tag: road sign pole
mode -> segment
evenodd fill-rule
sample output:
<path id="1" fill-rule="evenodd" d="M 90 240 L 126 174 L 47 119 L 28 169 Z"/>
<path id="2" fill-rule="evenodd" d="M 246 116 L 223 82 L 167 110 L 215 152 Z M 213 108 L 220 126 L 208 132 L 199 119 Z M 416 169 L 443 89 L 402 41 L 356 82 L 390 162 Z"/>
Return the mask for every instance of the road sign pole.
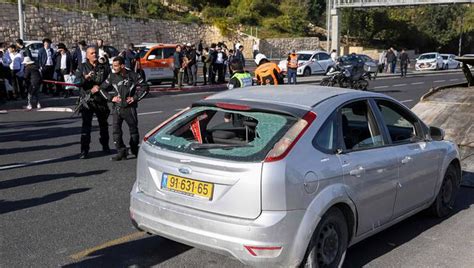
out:
<path id="1" fill-rule="evenodd" d="M 22 0 L 18 0 L 18 6 L 19 24 L 19 31 L 20 39 L 24 40 L 24 24 L 23 9 L 23 5 Z"/>

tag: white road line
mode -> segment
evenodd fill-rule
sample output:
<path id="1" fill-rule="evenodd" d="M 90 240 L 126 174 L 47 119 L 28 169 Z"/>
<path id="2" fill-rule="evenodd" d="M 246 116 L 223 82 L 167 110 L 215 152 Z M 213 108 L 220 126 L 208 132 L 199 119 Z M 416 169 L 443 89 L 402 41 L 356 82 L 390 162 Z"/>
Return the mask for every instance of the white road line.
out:
<path id="1" fill-rule="evenodd" d="M 400 87 L 408 85 L 406 84 L 397 84 L 393 85 L 393 87 Z"/>
<path id="2" fill-rule="evenodd" d="M 36 111 L 45 112 L 70 112 L 70 113 L 74 112 L 73 109 L 72 109 L 68 107 L 49 107 L 45 108 L 39 109 Z"/>
<path id="3" fill-rule="evenodd" d="M 175 111 L 181 111 L 187 108 L 179 108 L 174 110 Z"/>
<path id="4" fill-rule="evenodd" d="M 414 100 L 408 99 L 410 100 L 403 100 L 399 102 L 403 103 L 411 102 Z"/>
<path id="5" fill-rule="evenodd" d="M 47 162 L 60 159 L 62 158 L 51 158 L 49 159 L 39 160 L 28 162 L 21 163 L 19 164 L 3 166 L 0 166 L 0 170 L 5 170 L 15 168 L 28 166 L 40 163 Z"/>
<path id="6" fill-rule="evenodd" d="M 423 84 L 426 82 L 414 82 L 416 83 L 411 83 L 411 85 L 416 85 Z"/>
<path id="7" fill-rule="evenodd" d="M 378 89 L 387 88 L 390 86 L 376 86 L 378 87 L 373 87 L 373 89 Z"/>
<path id="8" fill-rule="evenodd" d="M 194 95 L 198 95 L 211 94 L 215 92 L 197 92 L 195 93 L 182 94 L 176 95 L 172 95 L 170 96 L 174 98 L 177 97 L 190 96 Z"/>
<path id="9" fill-rule="evenodd" d="M 432 82 L 434 82 L 435 83 L 439 83 L 447 81 L 445 80 L 437 80 Z"/>
<path id="10" fill-rule="evenodd" d="M 458 79 L 451 79 L 448 81 L 456 81 L 460 79 Z"/>
<path id="11" fill-rule="evenodd" d="M 156 114 L 164 112 L 162 111 L 152 111 L 154 112 L 150 112 L 138 113 L 138 115 L 145 115 Z"/>

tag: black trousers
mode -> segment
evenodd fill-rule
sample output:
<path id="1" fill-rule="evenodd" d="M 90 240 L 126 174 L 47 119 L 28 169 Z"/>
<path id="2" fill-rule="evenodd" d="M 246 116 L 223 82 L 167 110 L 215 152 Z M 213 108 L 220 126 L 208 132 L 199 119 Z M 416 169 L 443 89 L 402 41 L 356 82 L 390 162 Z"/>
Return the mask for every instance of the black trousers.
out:
<path id="1" fill-rule="evenodd" d="M 126 148 L 122 136 L 123 136 L 122 125 L 124 120 L 127 124 L 129 129 L 130 134 L 130 138 L 129 145 L 130 143 L 131 152 L 134 154 L 138 153 L 139 136 L 138 127 L 138 121 L 136 108 L 132 107 L 125 107 L 127 108 L 114 109 L 113 116 L 113 135 L 114 143 L 118 152 L 124 151 Z"/>
<path id="2" fill-rule="evenodd" d="M 204 62 L 202 69 L 203 73 L 204 85 L 208 84 L 207 83 L 207 79 L 208 73 L 207 74 L 208 69 L 206 64 Z"/>
<path id="3" fill-rule="evenodd" d="M 214 72 L 214 68 L 215 68 L 213 64 L 210 64 L 208 70 L 208 82 L 211 84 L 215 84 L 216 82 L 216 73 Z"/>
<path id="4" fill-rule="evenodd" d="M 45 80 L 53 80 L 54 72 L 54 67 L 52 66 L 44 66 L 42 70 L 42 78 Z M 51 89 L 55 86 L 53 84 L 49 83 L 43 83 L 42 93 L 48 93 L 53 90 Z"/>
<path id="5" fill-rule="evenodd" d="M 217 83 L 224 83 L 225 81 L 224 75 L 224 71 L 225 65 L 223 64 L 214 64 L 214 70 L 213 70 L 216 75 L 217 73 Z"/>
<path id="6" fill-rule="evenodd" d="M 407 72 L 408 65 L 407 61 L 406 63 L 402 62 L 401 64 L 400 62 L 401 76 L 406 76 Z"/>
<path id="7" fill-rule="evenodd" d="M 89 105 L 89 109 L 82 107 L 81 110 L 82 119 L 81 140 L 81 152 L 85 151 L 89 152 L 91 137 L 91 132 L 93 116 L 95 114 L 98 120 L 100 132 L 100 136 L 99 141 L 103 147 L 108 147 L 109 143 L 109 139 L 108 124 L 107 120 L 110 113 L 110 111 L 106 103 L 102 104 L 92 103 Z"/>

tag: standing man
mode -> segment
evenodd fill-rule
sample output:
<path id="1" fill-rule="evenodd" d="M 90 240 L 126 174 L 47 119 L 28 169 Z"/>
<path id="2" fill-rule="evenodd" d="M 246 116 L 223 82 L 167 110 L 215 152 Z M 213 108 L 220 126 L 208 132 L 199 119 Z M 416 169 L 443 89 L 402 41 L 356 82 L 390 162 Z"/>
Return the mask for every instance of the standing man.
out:
<path id="1" fill-rule="evenodd" d="M 209 65 L 208 66 L 208 80 L 211 85 L 216 83 L 216 74 L 214 70 L 215 68 L 216 52 L 217 54 L 216 48 L 216 44 L 214 43 L 212 43 L 210 48 L 208 56 L 206 60 L 206 61 Z"/>
<path id="2" fill-rule="evenodd" d="M 31 60 L 32 56 L 31 52 L 26 46 L 25 48 L 24 43 L 22 39 L 17 39 L 16 42 L 16 46 L 20 54 L 22 54 L 23 58 L 29 57 Z"/>
<path id="3" fill-rule="evenodd" d="M 130 132 L 130 149 L 132 154 L 138 156 L 139 134 L 138 130 L 137 105 L 138 101 L 145 97 L 149 90 L 147 83 L 137 73 L 125 68 L 125 63 L 123 57 L 118 56 L 113 59 L 112 67 L 113 71 L 100 87 L 102 96 L 113 103 L 113 133 L 114 143 L 117 149 L 117 155 L 111 158 L 112 161 L 119 161 L 127 159 L 127 149 L 122 138 L 122 124 L 124 120 L 127 124 Z M 114 89 L 109 92 L 106 91 L 110 88 Z M 137 85 L 141 87 L 138 91 Z"/>
<path id="4" fill-rule="evenodd" d="M 73 72 L 75 72 L 79 66 L 85 63 L 87 59 L 86 58 L 86 53 L 87 45 L 85 41 L 84 40 L 80 40 L 82 41 L 78 42 L 78 46 L 74 51 L 72 57 L 72 66 Z"/>
<path id="5" fill-rule="evenodd" d="M 11 83 L 13 90 L 13 98 L 15 101 L 19 95 L 24 94 L 23 79 L 23 58 L 22 54 L 17 52 L 16 46 L 12 44 L 8 48 L 8 49 L 3 56 L 3 64 L 9 66 L 10 72 Z"/>
<path id="6" fill-rule="evenodd" d="M 46 38 L 44 39 L 43 40 L 43 47 L 39 50 L 38 55 L 38 61 L 40 70 L 42 74 L 43 80 L 53 80 L 55 62 L 54 61 L 54 51 L 51 47 L 51 40 L 47 38 Z M 52 89 L 53 85 L 49 83 L 43 83 L 43 85 L 42 92 L 48 94 Z"/>
<path id="7" fill-rule="evenodd" d="M 188 49 L 186 53 L 186 56 L 188 60 L 188 63 L 186 68 L 188 79 L 188 84 L 194 86 L 196 86 L 197 82 L 197 56 L 195 46 L 193 43 Z"/>
<path id="8" fill-rule="evenodd" d="M 291 84 L 296 84 L 296 80 L 298 64 L 298 57 L 294 49 L 288 56 L 287 61 L 287 75 L 288 83 Z"/>
<path id="9" fill-rule="evenodd" d="M 256 55 L 259 54 L 259 45 L 257 41 L 255 39 L 253 46 L 253 57 L 255 60 Z"/>
<path id="10" fill-rule="evenodd" d="M 56 60 L 55 70 L 57 79 L 56 80 L 61 82 L 65 82 L 66 80 L 65 78 L 71 75 L 72 73 L 73 65 L 72 56 L 63 43 L 59 43 L 55 62 Z M 56 85 L 56 93 L 59 94 L 61 90 L 62 92 L 63 90 L 63 86 L 59 85 Z M 70 90 L 66 90 L 64 86 L 64 96 L 67 99 L 70 95 Z"/>
<path id="11" fill-rule="evenodd" d="M 257 64 L 257 68 L 255 71 L 255 76 L 258 85 L 276 85 L 283 84 L 283 76 L 281 75 L 281 71 L 277 64 L 269 61 L 265 55 L 261 53 L 256 55 L 255 62 Z"/>
<path id="12" fill-rule="evenodd" d="M 228 85 L 228 89 L 232 89 L 237 88 L 252 86 L 253 82 L 252 76 L 249 72 L 245 71 L 240 60 L 234 58 L 230 63 L 230 69 L 232 70 L 233 74 L 229 81 Z"/>
<path id="13" fill-rule="evenodd" d="M 335 64 L 337 61 L 337 53 L 336 49 L 333 49 L 330 54 L 330 57 Z"/>
<path id="14" fill-rule="evenodd" d="M 174 88 L 176 83 L 178 84 L 178 88 L 182 89 L 182 81 L 183 83 L 182 76 L 181 67 L 183 63 L 182 58 L 181 50 L 181 46 L 179 45 L 177 45 L 175 51 L 173 55 L 174 65 L 173 71 L 174 73 L 174 78 L 172 84 L 172 88 Z"/>
<path id="15" fill-rule="evenodd" d="M 224 64 L 227 59 L 227 55 L 222 51 L 222 47 L 218 46 L 217 48 L 217 52 L 215 54 L 215 60 L 213 64 L 214 66 L 214 73 L 217 73 L 217 83 L 223 83 L 225 82 L 224 71 L 225 66 Z"/>
<path id="16" fill-rule="evenodd" d="M 405 50 L 406 49 L 402 49 L 402 50 L 399 56 L 400 60 L 400 63 L 401 77 L 406 77 L 408 65 L 410 62 L 409 57 Z"/>
<path id="17" fill-rule="evenodd" d="M 387 53 L 386 58 L 387 56 L 387 62 L 389 66 L 390 70 L 391 73 L 395 73 L 396 61 L 397 63 L 397 58 L 394 52 L 393 48 L 390 48 Z"/>
<path id="18" fill-rule="evenodd" d="M 80 65 L 76 72 L 76 77 L 79 81 L 79 86 L 81 89 L 80 110 L 82 117 L 81 142 L 81 150 L 80 159 L 84 159 L 88 157 L 90 143 L 91 137 L 90 137 L 93 115 L 95 114 L 99 123 L 100 133 L 100 142 L 102 145 L 102 151 L 106 153 L 110 153 L 109 142 L 108 122 L 107 121 L 110 111 L 107 104 L 107 99 L 103 97 L 103 95 L 99 93 L 100 88 L 99 86 L 108 78 L 110 71 L 109 63 L 100 64 L 97 59 L 97 52 L 95 47 L 89 47 L 86 51 L 86 56 L 87 60 L 85 64 Z"/>
<path id="19" fill-rule="evenodd" d="M 129 43 L 127 46 L 126 50 L 122 53 L 125 61 L 125 67 L 129 69 L 134 71 L 135 70 L 136 60 L 136 55 L 133 43 Z"/>
<path id="20" fill-rule="evenodd" d="M 207 77 L 208 73 L 208 64 L 207 60 L 209 56 L 209 49 L 207 46 L 203 51 L 202 53 L 201 60 L 203 64 L 202 68 L 204 83 L 204 85 L 207 85 L 207 81 L 208 81 Z"/>
<path id="21" fill-rule="evenodd" d="M 243 67 L 245 68 L 245 58 L 243 54 L 244 47 L 242 46 L 244 45 L 239 45 L 235 52 L 235 58 L 241 61 Z"/>

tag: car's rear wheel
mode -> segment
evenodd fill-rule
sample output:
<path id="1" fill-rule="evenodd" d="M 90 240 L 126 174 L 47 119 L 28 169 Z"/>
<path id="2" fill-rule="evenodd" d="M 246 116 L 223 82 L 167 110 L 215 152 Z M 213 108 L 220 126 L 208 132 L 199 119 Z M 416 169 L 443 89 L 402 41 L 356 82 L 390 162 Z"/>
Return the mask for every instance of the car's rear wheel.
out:
<path id="1" fill-rule="evenodd" d="M 303 76 L 310 76 L 311 74 L 311 69 L 308 67 L 304 69 Z"/>
<path id="2" fill-rule="evenodd" d="M 453 206 L 456 198 L 457 193 L 459 189 L 460 176 L 453 165 L 448 167 L 443 180 L 441 187 L 435 200 L 431 206 L 430 209 L 433 214 L 438 217 L 445 217 L 450 214 L 453 210 Z"/>
<path id="3" fill-rule="evenodd" d="M 346 251 L 348 244 L 348 229 L 346 220 L 341 210 L 334 207 L 329 210 L 322 218 L 315 231 L 310 242 L 301 267 L 312 268 L 319 267 L 317 268 L 326 267 L 340 267 L 344 260 Z"/>

